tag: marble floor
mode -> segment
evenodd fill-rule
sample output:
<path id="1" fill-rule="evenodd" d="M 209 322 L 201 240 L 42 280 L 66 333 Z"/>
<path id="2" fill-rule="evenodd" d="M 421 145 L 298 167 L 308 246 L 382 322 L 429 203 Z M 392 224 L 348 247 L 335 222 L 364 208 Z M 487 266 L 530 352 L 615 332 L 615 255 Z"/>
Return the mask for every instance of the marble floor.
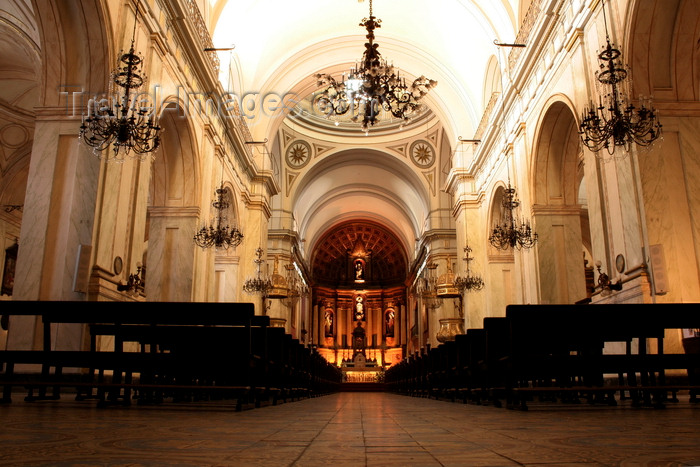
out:
<path id="1" fill-rule="evenodd" d="M 700 405 L 683 400 L 664 409 L 596 406 L 534 405 L 527 411 L 515 411 L 487 406 L 470 405 L 374 392 L 344 392 L 326 396 L 239 412 L 231 406 L 209 403 L 97 408 L 91 401 L 75 401 L 66 396 L 60 401 L 25 402 L 21 400 L 0 407 L 0 465 L 100 466 L 515 466 L 519 465 L 580 466 L 673 466 L 700 465 Z"/>

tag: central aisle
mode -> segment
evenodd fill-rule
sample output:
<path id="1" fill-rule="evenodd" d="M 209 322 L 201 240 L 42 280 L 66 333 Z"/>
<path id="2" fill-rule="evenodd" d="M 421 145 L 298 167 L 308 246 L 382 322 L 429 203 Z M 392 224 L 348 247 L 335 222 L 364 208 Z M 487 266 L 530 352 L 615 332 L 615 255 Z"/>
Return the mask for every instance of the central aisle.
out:
<path id="1" fill-rule="evenodd" d="M 338 393 L 327 396 L 241 412 L 220 404 L 170 404 L 97 409 L 92 402 L 76 402 L 69 399 L 34 403 L 18 402 L 0 407 L 3 426 L 0 438 L 0 465 L 132 465 L 323 466 L 499 466 L 549 464 L 606 465 L 700 465 L 700 406 L 682 402 L 663 410 L 622 407 L 572 407 L 540 408 L 525 412 L 407 397 L 386 393 Z"/>

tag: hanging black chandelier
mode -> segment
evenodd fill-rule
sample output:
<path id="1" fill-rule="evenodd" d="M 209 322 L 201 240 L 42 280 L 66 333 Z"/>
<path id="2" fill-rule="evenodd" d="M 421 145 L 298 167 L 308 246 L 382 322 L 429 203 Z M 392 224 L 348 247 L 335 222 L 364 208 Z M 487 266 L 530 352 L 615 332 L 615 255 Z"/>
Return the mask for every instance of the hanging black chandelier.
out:
<path id="1" fill-rule="evenodd" d="M 436 81 L 421 76 L 408 85 L 405 78 L 401 77 L 398 69 L 381 57 L 375 42 L 374 30 L 381 27 L 381 21 L 373 16 L 372 0 L 369 1 L 369 18 L 364 18 L 360 25 L 367 30 L 365 50 L 361 61 L 338 81 L 329 74 L 317 74 L 318 85 L 325 88 L 316 99 L 316 104 L 321 112 L 328 117 L 350 113 L 352 122 L 361 122 L 362 128 L 365 132 L 377 122 L 379 113 L 383 110 L 406 123 L 420 112 L 421 100 L 431 89 L 437 85 Z"/>
<path id="2" fill-rule="evenodd" d="M 143 59 L 135 53 L 134 46 L 138 12 L 137 8 L 135 16 L 130 52 L 120 54 L 117 67 L 111 74 L 109 99 L 97 100 L 90 99 L 87 116 L 84 115 L 80 129 L 80 140 L 92 147 L 95 154 L 102 158 L 123 162 L 125 157 L 133 154 L 134 157 L 142 158 L 158 149 L 160 142 L 160 128 L 157 121 L 155 107 L 138 100 L 135 92 L 132 97 L 132 91 L 139 89 L 145 80 L 145 76 L 142 72 Z M 112 146 L 112 155 L 102 153 Z M 123 95 L 117 95 L 119 88 L 123 89 Z"/>
<path id="3" fill-rule="evenodd" d="M 625 90 L 625 81 L 628 76 L 627 67 L 620 62 L 621 51 L 612 45 L 609 38 L 604 3 L 603 12 L 606 34 L 606 47 L 598 56 L 601 68 L 596 73 L 596 79 L 601 85 L 601 97 L 597 107 L 591 102 L 582 115 L 579 131 L 583 144 L 592 151 L 597 153 L 604 149 L 612 156 L 617 146 L 628 152 L 633 143 L 643 147 L 651 145 L 661 134 L 661 128 L 656 111 L 651 105 L 651 99 L 640 98 L 638 107 L 632 104 L 628 96 L 630 90 Z"/>
<path id="4" fill-rule="evenodd" d="M 472 249 L 467 245 L 464 249 L 465 255 L 464 260 L 466 263 L 466 276 L 457 276 L 455 283 L 456 287 L 461 291 L 477 291 L 483 289 L 485 284 L 481 276 L 473 275 L 470 271 L 469 263 L 474 259 L 470 255 Z"/>
<path id="5" fill-rule="evenodd" d="M 262 273 L 261 266 L 265 261 L 262 258 L 263 250 L 260 246 L 256 250 L 256 258 L 254 262 L 256 265 L 256 272 L 255 276 L 247 278 L 242 287 L 245 293 L 252 294 L 256 294 L 266 297 L 273 287 L 273 282 L 270 277 Z"/>
<path id="6" fill-rule="evenodd" d="M 498 249 L 505 250 L 512 248 L 519 249 L 527 249 L 533 247 L 537 241 L 537 233 L 533 233 L 532 229 L 529 222 L 516 222 L 514 214 L 514 210 L 518 207 L 520 203 L 516 195 L 516 190 L 511 186 L 509 180 L 508 185 L 503 194 L 502 205 L 504 209 L 501 222 L 495 226 L 489 238 L 489 243 L 494 247 Z"/>
<path id="7" fill-rule="evenodd" d="M 213 222 L 208 226 L 203 226 L 194 236 L 194 241 L 196 245 L 202 248 L 208 248 L 213 247 L 226 249 L 237 246 L 243 241 L 243 235 L 237 227 L 228 225 L 226 213 L 230 205 L 227 199 L 227 194 L 222 181 L 221 186 L 216 189 L 216 199 L 211 203 L 216 211 L 216 216 Z"/>

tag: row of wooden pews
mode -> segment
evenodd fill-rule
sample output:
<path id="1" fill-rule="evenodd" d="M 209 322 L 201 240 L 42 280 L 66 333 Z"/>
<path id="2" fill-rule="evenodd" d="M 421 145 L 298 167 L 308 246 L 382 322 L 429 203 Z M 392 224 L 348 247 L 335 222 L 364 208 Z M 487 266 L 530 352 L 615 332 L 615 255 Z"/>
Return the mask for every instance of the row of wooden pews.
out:
<path id="1" fill-rule="evenodd" d="M 279 327 L 271 327 L 269 317 L 255 315 L 252 303 L 63 302 L 32 302 L 10 301 L 1 303 L 0 314 L 38 316 L 42 324 L 43 346 L 39 350 L 0 350 L 0 385 L 3 391 L 2 402 L 11 402 L 13 391 L 26 389 L 26 401 L 60 398 L 62 390 L 75 390 L 77 400 L 96 399 L 99 405 L 128 404 L 135 400 L 140 404 L 203 400 L 233 401 L 238 410 L 328 394 L 338 390 L 342 379 L 341 371 Z M 57 350 L 52 334 L 59 326 L 71 326 L 88 337 L 89 345 L 80 350 Z M 102 342 L 111 342 L 106 349 Z"/>
<path id="2" fill-rule="evenodd" d="M 468 329 L 466 333 L 427 351 L 413 355 L 387 370 L 385 378 L 389 390 L 407 395 L 523 409 L 533 400 L 570 403 L 588 402 L 615 405 L 621 400 L 630 400 L 632 405 L 663 407 L 666 402 L 676 401 L 678 392 L 688 391 L 690 401 L 697 402 L 700 391 L 700 353 L 665 353 L 664 338 L 667 332 L 700 328 L 700 304 L 668 304 L 660 305 L 638 304 L 601 305 L 512 305 L 507 307 L 505 317 L 489 317 L 484 319 L 483 328 Z"/>

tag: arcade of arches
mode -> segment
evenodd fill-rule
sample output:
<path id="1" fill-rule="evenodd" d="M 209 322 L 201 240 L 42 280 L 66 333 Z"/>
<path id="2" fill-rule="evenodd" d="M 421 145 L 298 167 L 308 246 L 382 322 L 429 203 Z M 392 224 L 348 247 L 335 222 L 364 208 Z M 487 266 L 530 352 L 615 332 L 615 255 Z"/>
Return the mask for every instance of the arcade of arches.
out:
<path id="1" fill-rule="evenodd" d="M 366 133 L 348 117 L 328 118 L 316 109 L 317 72 L 340 76 L 362 56 L 364 32 L 357 23 L 367 15 L 368 1 L 335 0 L 332 14 L 310 1 L 280 2 L 209 0 L 5 0 L 0 9 L 0 229 L 3 299 L 183 302 L 255 302 L 256 311 L 349 372 L 385 367 L 438 342 L 442 324 L 456 321 L 462 329 L 480 327 L 485 317 L 503 315 L 509 303 L 656 303 L 700 301 L 700 6 L 697 0 L 489 0 L 458 1 L 376 0 L 372 8 L 382 23 L 376 34 L 380 52 L 408 77 L 428 76 L 439 84 L 424 97 L 422 112 L 407 124 L 386 114 Z M 133 30 L 135 49 L 144 57 L 145 91 L 163 129 L 160 147 L 150 157 L 114 163 L 99 158 L 77 138 L 88 100 L 104 97 L 120 51 L 128 49 Z M 633 95 L 653 95 L 664 135 L 652 146 L 596 155 L 582 145 L 578 131 L 582 110 L 601 95 L 594 77 L 607 29 L 631 68 Z M 533 248 L 499 250 L 487 238 L 502 214 L 502 198 L 509 185 L 517 189 L 517 218 L 527 220 L 539 237 Z M 227 215 L 244 234 L 242 244 L 226 249 L 201 249 L 192 242 L 193 233 L 215 216 L 211 198 L 221 184 L 230 202 Z M 245 294 L 242 284 L 255 274 L 257 248 L 263 251 L 261 271 L 300 285 L 298 295 L 276 298 Z M 3 322 L 0 347 L 33 348 L 41 338 L 35 317 L 19 316 Z M 467 268 L 484 279 L 485 288 L 442 300 L 425 294 L 433 279 L 466 274 Z M 74 348 L 83 342 L 82 330 L 68 326 L 56 335 L 56 348 Z M 134 293 L 119 290 L 139 270 L 145 286 Z M 608 290 L 596 283 L 601 271 L 622 289 Z M 669 337 L 669 349 L 682 346 L 682 333 Z"/>

